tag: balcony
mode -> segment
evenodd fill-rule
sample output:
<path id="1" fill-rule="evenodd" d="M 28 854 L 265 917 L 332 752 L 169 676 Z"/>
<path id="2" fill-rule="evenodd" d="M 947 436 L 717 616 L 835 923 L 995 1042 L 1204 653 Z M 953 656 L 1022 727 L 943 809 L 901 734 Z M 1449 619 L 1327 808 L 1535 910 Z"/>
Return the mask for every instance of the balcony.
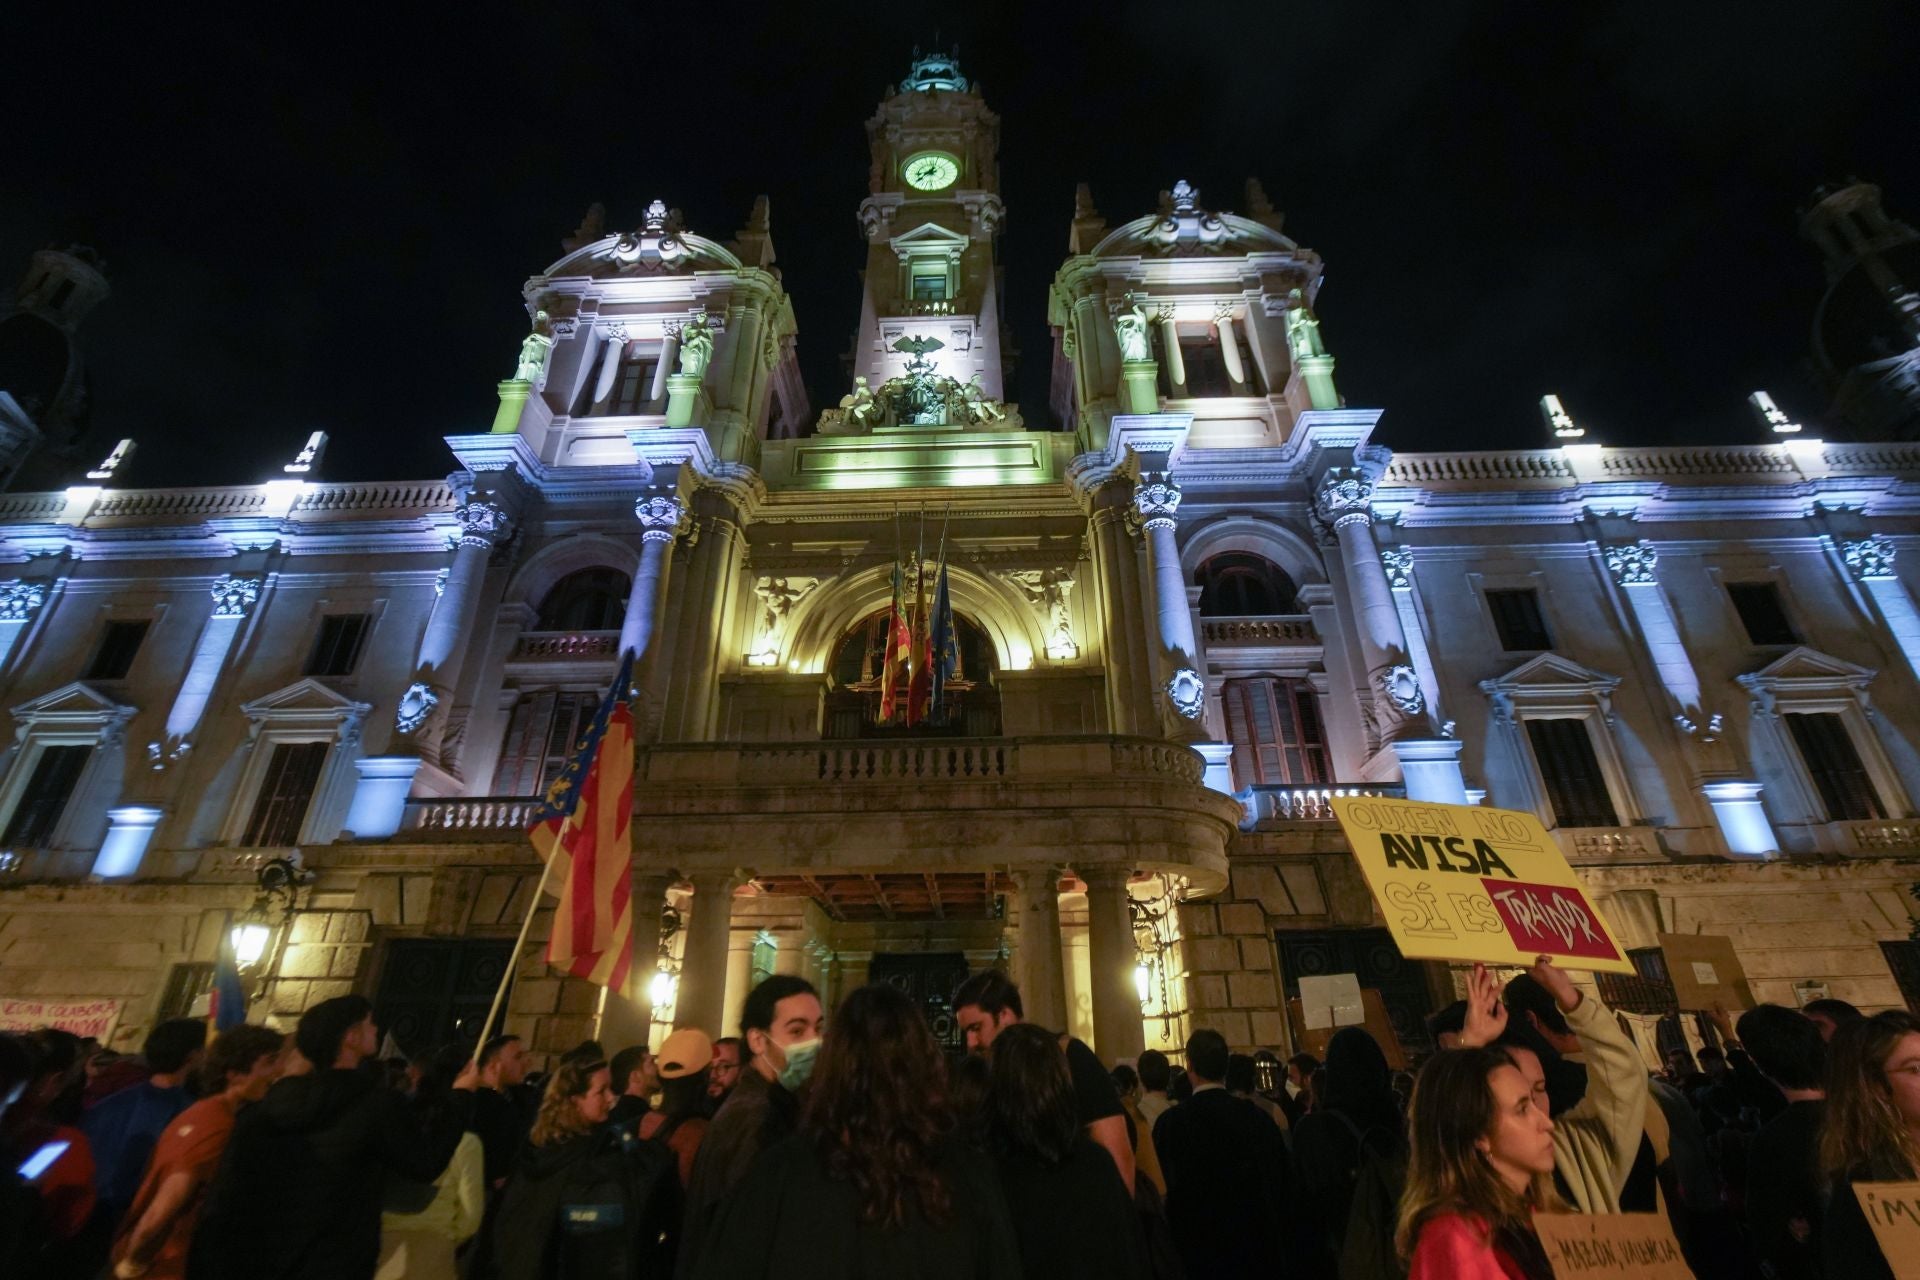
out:
<path id="1" fill-rule="evenodd" d="M 1245 811 L 1239 829 L 1250 831 L 1285 823 L 1337 821 L 1330 801 L 1335 797 L 1362 796 L 1405 799 L 1405 787 L 1401 784 L 1356 784 L 1307 785 L 1255 784 L 1233 793 Z"/>
<path id="2" fill-rule="evenodd" d="M 526 632 L 520 636 L 508 659 L 512 663 L 594 662 L 609 661 L 617 657 L 619 631 L 608 630 L 577 632 Z"/>
<path id="3" fill-rule="evenodd" d="M 1202 637 L 1208 649 L 1321 647 L 1321 640 L 1310 615 L 1274 615 L 1259 616 L 1207 618 L 1201 620 Z"/>
<path id="4" fill-rule="evenodd" d="M 1670 860 L 1662 848 L 1655 830 L 1645 827 L 1621 827 L 1617 828 L 1558 828 L 1553 834 L 1568 862 L 1573 865 L 1621 865 L 1663 863 Z"/>

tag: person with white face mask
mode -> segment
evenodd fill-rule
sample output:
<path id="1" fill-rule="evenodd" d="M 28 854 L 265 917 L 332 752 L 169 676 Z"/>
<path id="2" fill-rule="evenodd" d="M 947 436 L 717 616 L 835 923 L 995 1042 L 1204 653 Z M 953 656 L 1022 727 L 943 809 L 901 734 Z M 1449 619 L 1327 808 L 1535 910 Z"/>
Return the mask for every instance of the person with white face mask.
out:
<path id="1" fill-rule="evenodd" d="M 740 1024 L 748 1059 L 731 1094 L 714 1117 L 700 1146 L 687 1192 L 685 1227 L 675 1275 L 691 1277 L 710 1230 L 760 1152 L 796 1131 L 800 1107 L 798 1095 L 811 1073 L 821 1045 L 825 1017 L 816 991 L 806 980 L 790 975 L 773 975 L 753 988 L 743 1005 Z"/>

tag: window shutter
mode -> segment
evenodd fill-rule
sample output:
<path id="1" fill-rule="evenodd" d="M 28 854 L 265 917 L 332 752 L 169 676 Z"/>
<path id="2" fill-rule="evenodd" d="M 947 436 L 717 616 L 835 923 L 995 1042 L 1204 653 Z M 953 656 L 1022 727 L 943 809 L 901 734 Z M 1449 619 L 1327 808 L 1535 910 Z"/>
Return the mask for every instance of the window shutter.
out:
<path id="1" fill-rule="evenodd" d="M 1829 821 L 1877 820 L 1886 816 L 1876 791 L 1839 713 L 1800 714 L 1794 713 L 1785 717 L 1792 735 L 1823 802 Z"/>
<path id="2" fill-rule="evenodd" d="M 93 748 L 85 745 L 53 745 L 43 748 L 4 834 L 5 845 L 29 848 L 45 847 L 52 839 L 58 823 L 69 801 Z"/>
<path id="3" fill-rule="evenodd" d="M 242 844 L 246 847 L 282 847 L 296 844 L 330 746 L 326 741 L 298 743 L 282 743 L 275 746 L 264 776 Z"/>
<path id="4" fill-rule="evenodd" d="M 1527 731 L 1557 824 L 1563 827 L 1614 827 L 1620 824 L 1585 721 L 1571 718 L 1527 719 Z"/>
<path id="5" fill-rule="evenodd" d="M 542 753 L 552 718 L 557 694 L 550 690 L 523 696 L 513 709 L 492 787 L 495 796 L 538 796 Z"/>

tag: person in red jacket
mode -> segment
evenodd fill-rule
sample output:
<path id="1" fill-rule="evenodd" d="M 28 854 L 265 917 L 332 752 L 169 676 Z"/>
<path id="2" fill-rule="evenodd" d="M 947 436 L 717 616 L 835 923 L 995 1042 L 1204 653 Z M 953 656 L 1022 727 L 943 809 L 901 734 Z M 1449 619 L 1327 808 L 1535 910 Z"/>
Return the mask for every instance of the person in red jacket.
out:
<path id="1" fill-rule="evenodd" d="M 1426 1064 L 1416 1084 L 1410 1114 L 1410 1159 L 1397 1239 L 1398 1246 L 1409 1267 L 1409 1280 L 1552 1280 L 1553 1271 L 1531 1224 L 1535 1212 L 1562 1210 L 1551 1181 L 1554 1169 L 1553 1122 L 1537 1101 L 1529 1083 L 1503 1052 L 1477 1048 L 1442 1051 Z"/>

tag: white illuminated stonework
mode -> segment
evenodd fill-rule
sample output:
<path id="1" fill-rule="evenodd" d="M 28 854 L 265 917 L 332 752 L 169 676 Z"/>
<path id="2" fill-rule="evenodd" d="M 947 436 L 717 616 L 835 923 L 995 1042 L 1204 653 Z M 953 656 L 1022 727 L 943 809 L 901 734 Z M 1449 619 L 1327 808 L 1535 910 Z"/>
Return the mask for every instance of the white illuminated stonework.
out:
<path id="1" fill-rule="evenodd" d="M 1086 1037 L 1110 1061 L 1217 1026 L 1236 1049 L 1290 1049 L 1288 986 L 1315 947 L 1380 944 L 1379 921 L 1328 809 L 1335 794 L 1374 791 L 1536 812 L 1630 947 L 1675 929 L 1735 935 L 1758 999 L 1791 1003 L 1798 978 L 1872 1009 L 1903 1001 L 1882 946 L 1905 946 L 1904 893 L 1920 874 L 1920 620 L 1905 552 L 1920 529 L 1920 445 L 1799 442 L 1627 449 L 1591 443 L 1554 399 L 1534 450 L 1392 452 L 1375 439 L 1381 409 L 1346 405 L 1334 377 L 1341 325 L 1320 323 L 1321 257 L 1289 236 L 1264 187 L 1202 192 L 1173 173 L 1142 178 L 1166 190 L 1110 223 L 1082 187 L 1052 285 L 1003 291 L 997 116 L 950 56 L 925 56 L 873 113 L 867 169 L 822 179 L 862 230 L 860 310 L 846 383 L 807 392 L 795 351 L 832 299 L 791 296 L 775 268 L 772 207 L 758 199 L 735 228 L 690 225 L 670 201 L 586 213 L 559 257 L 524 284 L 525 329 L 497 353 L 492 429 L 446 437 L 453 476 L 361 484 L 209 474 L 204 488 L 151 492 L 73 477 L 0 503 L 0 703 L 12 720 L 0 786 L 0 971 L 39 997 L 120 1000 L 120 1040 L 134 1045 L 167 1007 L 271 866 L 304 876 L 261 961 L 255 1016 L 288 1025 L 313 1002 L 352 990 L 388 1001 L 403 962 L 495 966 L 534 896 L 526 826 L 628 650 L 633 652 L 635 976 L 609 999 L 523 958 L 506 1023 L 545 1055 L 597 1034 L 610 1051 L 676 1023 L 730 1031 L 754 972 L 803 974 L 831 1001 L 891 965 L 1004 963 L 1022 984 L 1029 1019 Z M 888 607 L 931 605 L 944 555 L 957 658 L 937 716 L 879 722 Z M 1052 338 L 1046 411 L 1007 404 L 1007 310 L 1044 308 Z M 44 820 L 23 799 L 57 782 L 69 798 Z M 1415 974 L 1407 989 L 1447 991 L 1452 974 Z M 691 202 L 700 174 L 660 174 Z"/>

